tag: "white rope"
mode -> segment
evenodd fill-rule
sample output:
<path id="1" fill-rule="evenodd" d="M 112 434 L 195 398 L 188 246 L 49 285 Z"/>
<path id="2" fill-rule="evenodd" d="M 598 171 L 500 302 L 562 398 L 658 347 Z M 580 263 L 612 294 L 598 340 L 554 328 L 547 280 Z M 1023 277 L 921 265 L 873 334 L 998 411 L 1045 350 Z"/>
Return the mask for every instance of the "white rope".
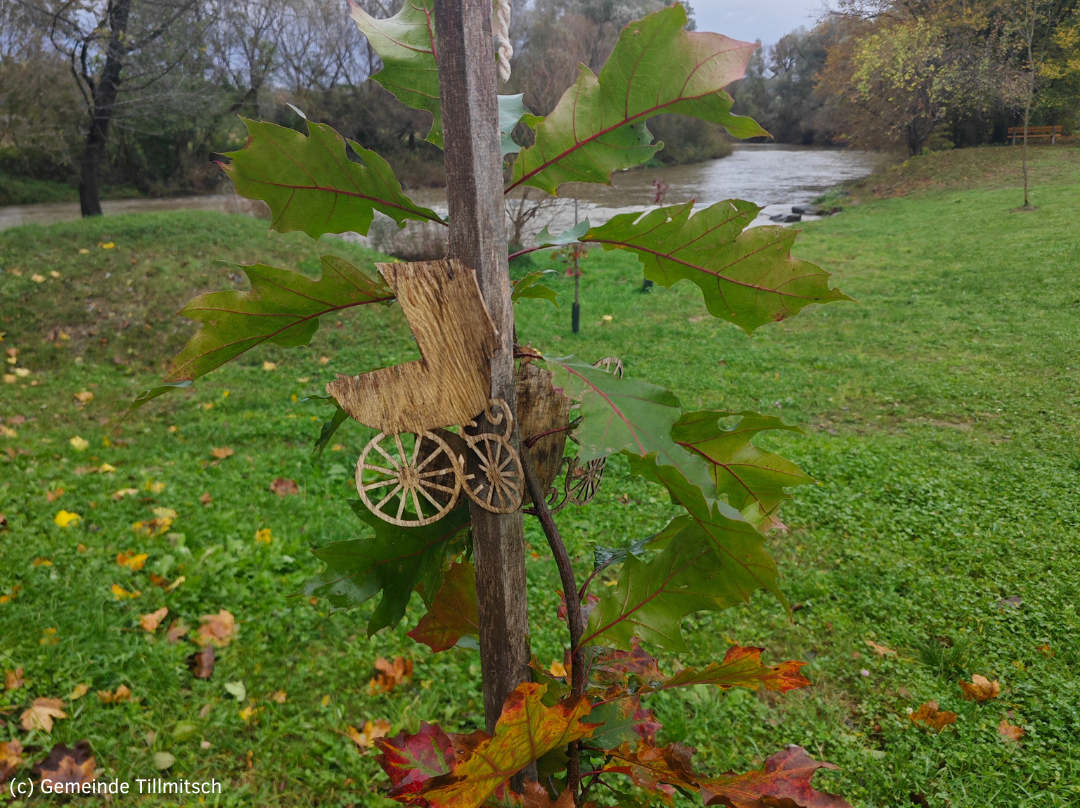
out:
<path id="1" fill-rule="evenodd" d="M 512 6 L 511 0 L 494 0 L 494 4 L 496 13 L 494 21 L 494 36 L 498 57 L 498 75 L 503 82 L 509 81 L 511 74 L 510 59 L 515 55 L 509 37 L 509 30 Z"/>

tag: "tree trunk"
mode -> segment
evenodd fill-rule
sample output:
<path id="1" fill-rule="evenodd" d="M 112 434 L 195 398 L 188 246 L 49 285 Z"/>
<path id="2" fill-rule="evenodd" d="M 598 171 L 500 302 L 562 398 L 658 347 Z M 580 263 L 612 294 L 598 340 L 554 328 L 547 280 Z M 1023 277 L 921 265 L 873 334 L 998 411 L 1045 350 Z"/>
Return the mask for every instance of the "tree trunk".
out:
<path id="1" fill-rule="evenodd" d="M 484 300 L 499 333 L 500 346 L 491 363 L 492 397 L 504 399 L 516 413 L 516 394 L 513 351 L 514 327 L 508 271 L 501 154 L 498 128 L 496 68 L 491 24 L 492 0 L 435 0 L 436 37 L 444 133 L 450 228 L 448 253 L 476 270 Z M 495 515 L 471 503 L 486 731 L 493 732 L 507 694 L 528 678 L 530 656 L 522 512 Z M 497 429 L 480 417 L 480 429 Z M 478 473 L 474 458 L 470 458 L 470 472 Z"/>
<path id="2" fill-rule="evenodd" d="M 106 53 L 106 61 L 101 77 L 93 89 L 93 108 L 82 161 L 79 191 L 81 212 L 84 217 L 102 215 L 100 199 L 100 165 L 105 155 L 110 124 L 118 94 L 125 50 L 122 41 L 127 28 L 132 0 L 111 0 L 108 11 L 110 38 Z"/>

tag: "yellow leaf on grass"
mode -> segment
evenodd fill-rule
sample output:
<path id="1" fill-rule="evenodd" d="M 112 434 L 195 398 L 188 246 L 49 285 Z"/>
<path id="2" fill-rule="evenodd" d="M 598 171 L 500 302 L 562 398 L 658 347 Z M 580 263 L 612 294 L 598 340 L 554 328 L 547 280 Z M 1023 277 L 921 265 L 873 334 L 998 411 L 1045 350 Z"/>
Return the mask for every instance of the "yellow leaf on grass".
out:
<path id="1" fill-rule="evenodd" d="M 36 729 L 50 734 L 53 727 L 54 719 L 64 719 L 68 717 L 63 711 L 63 702 L 58 699 L 50 698 L 36 698 L 32 706 L 21 714 L 21 725 L 28 731 Z"/>
<path id="2" fill-rule="evenodd" d="M 20 367 L 14 370 L 15 375 L 20 378 L 24 378 L 30 375 L 31 371 L 27 368 Z"/>
<path id="3" fill-rule="evenodd" d="M 73 395 L 74 397 L 79 403 L 84 405 L 93 401 L 94 395 L 92 392 L 83 390 Z"/>
<path id="4" fill-rule="evenodd" d="M 98 691 L 97 695 L 102 704 L 113 704 L 131 701 L 131 691 L 126 685 L 122 684 L 117 687 L 116 691 L 112 693 L 108 691 Z"/>
<path id="5" fill-rule="evenodd" d="M 986 678 L 978 674 L 974 674 L 970 683 L 963 680 L 959 680 L 959 684 L 963 692 L 965 699 L 981 702 L 997 697 L 1000 693 L 1000 686 L 998 680 L 990 681 Z"/>
<path id="6" fill-rule="evenodd" d="M 90 253 L 90 250 L 87 248 L 80 248 L 78 251 L 80 255 L 85 255 Z"/>
<path id="7" fill-rule="evenodd" d="M 89 442 L 80 436 L 76 435 L 70 439 L 69 443 L 75 451 L 82 452 L 89 448 Z"/>
<path id="8" fill-rule="evenodd" d="M 375 739 L 383 737 L 389 734 L 392 725 L 384 719 L 366 720 L 362 729 L 351 726 L 347 726 L 345 733 L 352 739 L 363 755 L 367 750 L 375 746 Z"/>
<path id="9" fill-rule="evenodd" d="M 53 562 L 47 558 L 42 557 L 36 559 L 32 562 L 32 566 L 36 567 L 47 566 L 53 566 Z"/>
<path id="10" fill-rule="evenodd" d="M 137 590 L 129 591 L 117 584 L 111 584 L 111 591 L 117 601 L 128 599 L 133 599 L 141 596 L 141 592 Z"/>
<path id="11" fill-rule="evenodd" d="M 45 282 L 45 277 L 36 273 L 31 276 L 32 281 L 39 284 Z"/>
<path id="12" fill-rule="evenodd" d="M 119 501 L 128 496 L 132 496 L 138 494 L 138 489 L 132 488 L 122 488 L 124 489 L 119 489 L 112 494 L 111 497 L 114 501 Z"/>
<path id="13" fill-rule="evenodd" d="M 102 465 L 98 468 L 98 472 L 103 474 L 108 473 L 112 473 L 116 471 L 116 467 L 115 467 L 108 463 L 102 463 Z"/>
<path id="14" fill-rule="evenodd" d="M 262 365 L 262 369 L 267 372 L 276 371 L 277 367 L 276 363 L 268 361 L 264 361 Z"/>
<path id="15" fill-rule="evenodd" d="M 228 447 L 219 447 L 221 448 L 213 447 L 211 451 L 212 456 L 219 460 L 226 459 L 234 454 L 234 450 Z"/>
<path id="16" fill-rule="evenodd" d="M 54 518 L 54 523 L 62 528 L 66 528 L 73 524 L 81 521 L 81 516 L 77 513 L 60 510 Z"/>
<path id="17" fill-rule="evenodd" d="M 115 248 L 114 242 L 109 241 L 111 242 L 99 243 L 99 247 L 103 249 L 111 249 Z"/>
<path id="18" fill-rule="evenodd" d="M 123 552 L 118 553 L 116 557 L 116 563 L 133 571 L 137 571 L 142 569 L 148 557 L 146 553 L 135 554 L 133 550 L 127 553 Z"/>
<path id="19" fill-rule="evenodd" d="M 270 700 L 278 704 L 282 704 L 286 703 L 287 699 L 287 692 L 284 690 L 279 690 L 274 693 L 270 696 Z"/>
<path id="20" fill-rule="evenodd" d="M 882 657 L 887 656 L 896 656 L 897 652 L 894 650 L 868 639 L 864 641 L 877 655 Z"/>
<path id="21" fill-rule="evenodd" d="M 17 432 L 13 429 L 6 426 L 0 425 L 0 436 L 10 438 L 17 438 Z M 16 378 L 12 376 L 12 381 Z"/>
<path id="22" fill-rule="evenodd" d="M 89 686 L 83 683 L 79 683 L 74 686 L 71 693 L 67 697 L 67 701 L 73 701 L 82 698 L 89 690 Z"/>
<path id="23" fill-rule="evenodd" d="M 272 532 L 270 528 L 256 530 L 255 537 L 256 542 L 264 543 L 268 544 L 272 542 Z"/>
<path id="24" fill-rule="evenodd" d="M 148 633 L 154 633 L 168 613 L 167 607 L 161 607 L 160 609 L 148 614 L 141 615 L 139 622 L 141 628 Z"/>

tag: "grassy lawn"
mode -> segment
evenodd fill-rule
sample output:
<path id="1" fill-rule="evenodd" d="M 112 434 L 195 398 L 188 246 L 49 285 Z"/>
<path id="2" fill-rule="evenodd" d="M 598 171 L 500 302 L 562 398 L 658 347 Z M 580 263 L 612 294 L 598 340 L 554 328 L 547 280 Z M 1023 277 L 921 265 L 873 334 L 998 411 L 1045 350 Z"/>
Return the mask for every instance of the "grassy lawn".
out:
<path id="1" fill-rule="evenodd" d="M 583 333 L 569 333 L 570 309 L 527 300 L 518 307 L 519 337 L 551 353 L 623 357 L 629 375 L 667 386 L 690 408 L 753 409 L 782 416 L 807 431 L 760 441 L 799 462 L 820 484 L 798 488 L 782 513 L 791 530 L 769 540 L 796 615 L 792 623 L 766 593 L 745 606 L 687 621 L 694 664 L 720 659 L 731 642 L 766 647 L 766 663 L 801 658 L 815 687 L 785 695 L 706 689 L 661 694 L 651 702 L 666 727 L 660 740 L 690 742 L 702 769 L 745 770 L 792 742 L 841 768 L 815 777 L 817 788 L 842 793 L 856 806 L 1068 806 L 1080 804 L 1080 551 L 1080 356 L 1080 149 L 1034 149 L 1037 212 L 1015 213 L 1020 193 L 1005 183 L 1019 150 L 976 150 L 922 158 L 855 191 L 860 204 L 804 229 L 796 254 L 822 264 L 858 303 L 832 305 L 760 330 L 753 338 L 707 316 L 696 286 L 642 294 L 637 259 L 593 250 L 582 265 Z M 424 611 L 417 598 L 400 628 L 365 639 L 369 607 L 329 617 L 325 603 L 294 595 L 320 565 L 306 550 L 356 535 L 362 527 L 348 509 L 350 469 L 369 434 L 355 423 L 337 433 L 343 448 L 314 461 L 308 452 L 327 412 L 299 401 L 334 377 L 416 358 L 397 308 L 324 322 L 310 349 L 264 348 L 121 421 L 117 412 L 152 382 L 194 329 L 172 313 L 195 292 L 245 285 L 230 262 L 259 262 L 316 273 L 322 252 L 370 262 L 374 255 L 340 240 L 267 234 L 264 221 L 210 214 L 177 213 L 119 217 L 0 233 L 0 331 L 29 375 L 0 386 L 0 507 L 9 525 L 0 538 L 0 671 L 24 667 L 26 686 L 0 694 L 0 739 L 19 738 L 38 761 L 53 743 L 86 740 L 109 779 L 156 777 L 155 752 L 176 758 L 167 776 L 227 783 L 216 805 L 388 807 L 379 767 L 343 733 L 373 718 L 415 731 L 423 718 L 460 732 L 482 725 L 478 657 L 464 648 L 433 655 L 404 635 Z M 591 545 L 622 546 L 656 531 L 675 512 L 659 489 L 631 477 L 617 458 L 593 504 L 558 516 L 581 576 L 591 568 Z M 208 680 L 194 679 L 185 662 L 196 646 L 141 632 L 138 617 L 163 606 L 195 628 L 201 616 L 228 609 L 241 626 Z M 557 576 L 538 526 L 527 522 L 533 649 L 543 663 L 562 658 L 563 635 L 554 613 Z M 65 698 L 81 682 L 90 687 L 48 735 L 19 728 L 19 715 L 36 696 Z M 376 657 L 413 659 L 416 678 L 388 694 L 368 693 Z M 906 713 L 932 699 L 960 717 L 938 736 L 911 723 Z M 956 679 L 973 673 L 1000 681 L 1001 695 L 984 703 L 964 701 Z M 151 539 L 132 530 L 159 507 L 178 513 L 167 532 Z M 93 693 L 127 685 L 139 702 L 104 705 Z M 280 497 L 269 490 L 276 477 L 295 479 L 300 495 Z M 149 556 L 139 572 L 116 564 L 121 550 Z M 1003 719 L 1026 731 L 1020 742 L 1005 742 L 996 730 Z M 65 529 L 53 523 L 61 508 L 83 517 Z M 224 686 L 238 681 L 247 691 L 242 704 Z M 150 575 L 184 582 L 168 593 Z M 141 595 L 117 601 L 112 585 Z M 878 657 L 868 639 L 898 652 Z M 116 471 L 79 474 L 105 462 Z M 556 281 L 568 302 L 573 285 Z"/>

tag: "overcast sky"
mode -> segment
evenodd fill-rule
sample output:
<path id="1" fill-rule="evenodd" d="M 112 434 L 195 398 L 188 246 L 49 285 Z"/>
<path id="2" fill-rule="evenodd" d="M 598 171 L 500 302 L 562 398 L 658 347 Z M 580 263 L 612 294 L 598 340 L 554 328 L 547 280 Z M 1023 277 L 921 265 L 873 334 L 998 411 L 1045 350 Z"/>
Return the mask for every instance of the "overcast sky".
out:
<path id="1" fill-rule="evenodd" d="M 827 5 L 826 0 L 690 0 L 697 22 L 697 30 L 716 32 L 745 41 L 761 40 L 764 45 L 774 44 L 785 34 L 801 26 L 811 28 L 818 13 Z"/>

